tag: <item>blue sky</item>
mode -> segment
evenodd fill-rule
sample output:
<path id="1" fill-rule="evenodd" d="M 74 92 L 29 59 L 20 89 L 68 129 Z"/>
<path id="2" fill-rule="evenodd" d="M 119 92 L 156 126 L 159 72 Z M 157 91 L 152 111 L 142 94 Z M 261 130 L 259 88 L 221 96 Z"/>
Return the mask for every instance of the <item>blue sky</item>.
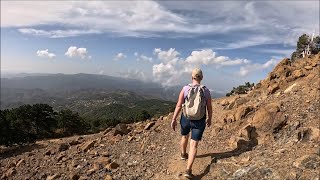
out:
<path id="1" fill-rule="evenodd" d="M 101 74 L 152 81 L 160 83 L 164 86 L 169 86 L 185 84 L 190 80 L 190 72 L 195 67 L 201 67 L 204 72 L 204 83 L 211 89 L 224 92 L 246 81 L 257 82 L 265 77 L 282 58 L 288 57 L 295 48 L 297 38 L 303 33 L 319 35 L 319 1 L 184 1 L 85 1 L 1 1 L 1 73 L 19 73 L 23 72 L 32 73 L 84 73 Z"/>

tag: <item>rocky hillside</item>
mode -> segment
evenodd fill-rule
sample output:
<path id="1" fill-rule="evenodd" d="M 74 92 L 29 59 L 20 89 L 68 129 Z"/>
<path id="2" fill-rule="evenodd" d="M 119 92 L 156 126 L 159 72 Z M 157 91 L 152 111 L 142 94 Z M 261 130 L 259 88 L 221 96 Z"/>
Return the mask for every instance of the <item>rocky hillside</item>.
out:
<path id="1" fill-rule="evenodd" d="M 320 102 L 319 97 L 320 88 L 319 73 L 320 54 L 292 62 L 288 59 L 282 60 L 268 76 L 258 84 L 247 95 L 227 97 L 213 100 L 213 126 L 206 129 L 203 140 L 200 144 L 193 171 L 196 179 L 280 179 L 314 179 L 319 179 L 320 162 L 319 115 Z M 120 124 L 114 128 L 110 128 L 97 134 L 42 141 L 39 141 L 32 145 L 21 147 L 1 148 L 0 159 L 0 179 L 157 179 L 185 179 L 181 176 L 187 164 L 179 158 L 179 130 L 175 132 L 169 129 L 172 113 L 167 116 L 127 125 Z"/>

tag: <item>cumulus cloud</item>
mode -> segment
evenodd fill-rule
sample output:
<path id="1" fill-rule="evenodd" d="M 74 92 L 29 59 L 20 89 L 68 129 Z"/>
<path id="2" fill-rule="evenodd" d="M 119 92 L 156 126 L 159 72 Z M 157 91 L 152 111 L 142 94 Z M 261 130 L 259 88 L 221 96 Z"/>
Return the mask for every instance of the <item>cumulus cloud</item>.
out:
<path id="1" fill-rule="evenodd" d="M 55 57 L 56 55 L 53 53 L 49 53 L 49 50 L 47 49 L 43 50 L 39 50 L 35 53 L 37 53 L 37 56 L 42 57 L 50 58 L 50 59 Z"/>
<path id="2" fill-rule="evenodd" d="M 176 85 L 180 82 L 183 83 L 184 79 L 191 73 L 192 69 L 196 67 L 207 66 L 211 66 L 219 68 L 219 67 L 228 66 L 242 65 L 249 64 L 251 61 L 244 59 L 232 59 L 228 57 L 224 56 L 217 56 L 217 54 L 210 49 L 192 51 L 190 55 L 185 59 L 180 57 L 180 53 L 175 50 L 176 49 L 171 48 L 167 51 L 156 48 L 154 51 L 155 54 L 161 62 L 161 63 L 153 65 L 153 76 L 155 80 L 165 86 L 169 86 Z"/>
<path id="3" fill-rule="evenodd" d="M 71 57 L 79 57 L 83 59 L 87 58 L 90 59 L 91 59 L 91 56 L 88 55 L 88 52 L 86 48 L 78 48 L 75 46 L 70 46 L 65 54 L 66 56 Z"/>
<path id="4" fill-rule="evenodd" d="M 245 66 L 240 67 L 240 70 L 238 74 L 241 76 L 247 76 L 249 74 L 254 72 L 263 70 L 274 67 L 279 61 L 279 58 L 276 58 L 274 57 L 272 58 L 266 62 L 262 64 L 259 63 L 249 64 Z"/>
<path id="5" fill-rule="evenodd" d="M 118 61 L 126 58 L 127 56 L 126 55 L 122 53 L 118 53 L 114 58 L 114 60 Z"/>

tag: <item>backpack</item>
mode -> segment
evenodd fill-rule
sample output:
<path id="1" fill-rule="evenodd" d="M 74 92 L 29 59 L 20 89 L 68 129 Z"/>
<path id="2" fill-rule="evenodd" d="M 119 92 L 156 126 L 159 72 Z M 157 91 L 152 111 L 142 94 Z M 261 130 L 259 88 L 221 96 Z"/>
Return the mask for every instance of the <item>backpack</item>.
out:
<path id="1" fill-rule="evenodd" d="M 199 120 L 203 118 L 205 116 L 206 112 L 206 103 L 204 91 L 205 86 L 202 85 L 198 86 L 193 86 L 190 84 L 189 83 L 190 90 L 189 88 L 188 93 L 182 108 L 183 109 L 183 113 L 186 118 L 190 120 Z"/>

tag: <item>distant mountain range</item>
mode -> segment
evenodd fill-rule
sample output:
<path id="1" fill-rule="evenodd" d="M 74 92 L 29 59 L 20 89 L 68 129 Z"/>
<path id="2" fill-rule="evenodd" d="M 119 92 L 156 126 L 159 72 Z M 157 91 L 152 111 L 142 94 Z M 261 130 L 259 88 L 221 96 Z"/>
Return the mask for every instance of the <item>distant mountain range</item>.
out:
<path id="1" fill-rule="evenodd" d="M 104 75 L 86 74 L 81 73 L 79 74 L 21 74 L 6 76 L 1 79 L 1 109 L 12 108 L 23 104 L 46 103 L 51 105 L 56 108 L 68 105 L 84 99 L 91 100 L 102 100 L 107 98 L 110 95 L 119 92 L 133 93 L 139 97 L 140 96 L 147 99 L 156 99 L 170 101 L 176 101 L 181 88 L 180 86 L 164 88 L 159 84 L 151 82 L 146 82 L 137 80 Z M 213 93 L 213 97 L 219 97 L 224 96 L 221 94 Z"/>

